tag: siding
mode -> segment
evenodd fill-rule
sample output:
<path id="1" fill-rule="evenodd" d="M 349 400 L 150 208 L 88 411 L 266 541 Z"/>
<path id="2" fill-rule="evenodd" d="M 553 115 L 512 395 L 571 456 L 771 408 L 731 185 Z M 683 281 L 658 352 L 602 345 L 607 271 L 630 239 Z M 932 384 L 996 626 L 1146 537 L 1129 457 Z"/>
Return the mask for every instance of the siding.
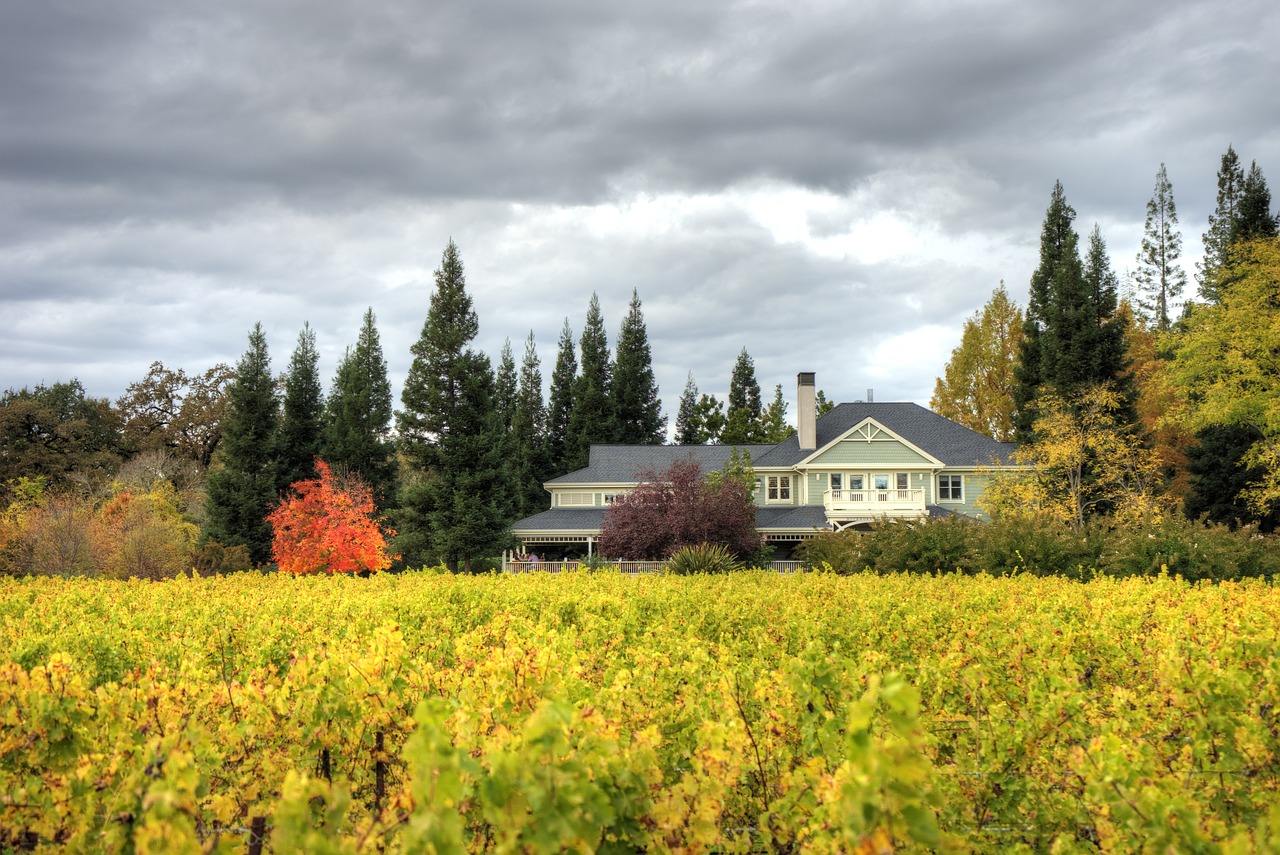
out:
<path id="1" fill-rule="evenodd" d="M 868 442 L 864 440 L 846 440 L 837 444 L 806 465 L 810 469 L 853 467 L 869 470 L 884 470 L 896 467 L 932 467 L 937 465 L 920 454 L 894 440 L 885 439 Z"/>

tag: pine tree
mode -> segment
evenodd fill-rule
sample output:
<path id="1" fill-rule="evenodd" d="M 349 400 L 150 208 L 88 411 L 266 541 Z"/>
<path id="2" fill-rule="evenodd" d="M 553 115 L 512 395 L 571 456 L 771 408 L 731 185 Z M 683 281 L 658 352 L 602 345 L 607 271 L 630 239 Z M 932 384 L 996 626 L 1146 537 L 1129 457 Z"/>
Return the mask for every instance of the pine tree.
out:
<path id="1" fill-rule="evenodd" d="M 755 375 L 754 363 L 744 346 L 738 357 L 731 375 L 725 425 L 720 440 L 722 444 L 753 444 L 759 442 L 762 436 L 761 415 L 762 409 L 760 388 Z"/>
<path id="2" fill-rule="evenodd" d="M 717 398 L 711 394 L 703 393 L 698 397 L 696 422 L 698 426 L 695 444 L 720 444 L 726 425 L 726 419 L 723 403 Z"/>
<path id="3" fill-rule="evenodd" d="M 463 265 L 452 239 L 444 250 L 440 267 L 435 273 L 436 286 L 420 338 L 411 349 L 414 357 L 402 394 L 402 410 L 396 415 L 401 445 L 413 479 L 401 492 L 399 549 L 411 563 L 438 559 L 451 570 L 470 569 L 475 558 L 496 553 L 503 536 L 503 521 L 495 493 L 506 488 L 499 478 L 501 449 L 493 434 L 495 382 L 489 358 L 469 346 L 478 332 L 478 320 L 466 288 Z"/>
<path id="4" fill-rule="evenodd" d="M 518 391 L 512 424 L 512 476 L 510 481 L 515 501 L 515 511 L 518 516 L 524 516 L 543 509 L 546 504 L 543 482 L 549 478 L 546 449 L 546 412 L 543 404 L 541 371 L 532 330 L 527 340 L 519 377 Z"/>
<path id="5" fill-rule="evenodd" d="M 1229 145 L 1227 152 L 1223 155 L 1218 175 L 1218 188 L 1215 212 L 1209 216 L 1209 230 L 1203 235 L 1204 256 L 1197 275 L 1200 296 L 1209 303 L 1220 302 L 1217 279 L 1220 270 L 1228 264 L 1231 246 L 1237 238 L 1240 199 L 1244 188 L 1244 173 L 1234 149 Z"/>
<path id="6" fill-rule="evenodd" d="M 780 443 L 796 431 L 786 420 L 786 411 L 788 406 L 784 399 L 781 384 L 776 384 L 775 389 L 775 395 L 771 404 L 762 411 L 761 420 L 762 433 L 759 441 L 763 443 L 772 444 Z"/>
<path id="7" fill-rule="evenodd" d="M 276 456 L 278 436 L 279 402 L 271 371 L 266 337 L 259 322 L 249 334 L 249 348 L 237 364 L 235 378 L 228 392 L 228 407 L 222 423 L 222 439 L 207 483 L 206 524 L 205 537 L 226 546 L 246 545 L 254 564 L 264 564 L 270 560 L 272 533 L 266 517 L 278 499 Z"/>
<path id="8" fill-rule="evenodd" d="M 1244 179 L 1237 211 L 1238 215 L 1233 237 L 1236 242 L 1275 237 L 1280 233 L 1280 224 L 1271 212 L 1271 194 L 1261 170 L 1255 160 Z"/>
<path id="9" fill-rule="evenodd" d="M 510 339 L 506 338 L 500 353 L 499 363 L 495 377 L 495 410 L 500 423 L 509 431 L 514 419 L 518 389 L 518 378 Z"/>
<path id="10" fill-rule="evenodd" d="M 615 441 L 624 444 L 661 444 L 665 441 L 666 419 L 662 414 L 658 387 L 652 366 L 652 357 L 638 294 L 635 290 L 619 334 L 611 390 L 616 423 Z"/>
<path id="11" fill-rule="evenodd" d="M 1181 295 L 1186 283 L 1186 272 L 1178 262 L 1181 252 L 1182 237 L 1178 228 L 1178 218 L 1171 185 L 1168 178 L 1165 165 L 1161 163 L 1152 197 L 1148 202 L 1142 245 L 1137 257 L 1137 269 L 1133 278 L 1138 287 L 1137 305 L 1146 319 L 1162 331 L 1168 330 L 1170 323 L 1169 304 Z"/>
<path id="12" fill-rule="evenodd" d="M 325 461 L 337 471 L 356 474 L 371 488 L 377 508 L 385 509 L 395 495 L 396 464 L 390 430 L 393 413 L 393 401 L 387 367 L 372 307 L 365 312 L 355 347 L 347 350 L 334 378 L 326 414 L 327 421 L 324 448 Z"/>
<path id="13" fill-rule="evenodd" d="M 299 335 L 298 343 L 292 354 L 286 380 L 280 423 L 279 442 L 279 478 L 278 489 L 282 491 L 294 483 L 315 477 L 315 461 L 321 452 L 324 432 L 324 402 L 319 376 L 315 333 L 307 322 Z"/>
<path id="14" fill-rule="evenodd" d="M 1073 369 L 1073 376 L 1061 376 L 1057 387 L 1065 392 L 1072 392 L 1096 385 L 1108 385 L 1120 395 L 1120 403 L 1115 413 L 1118 424 L 1126 428 L 1137 424 L 1136 391 L 1128 369 L 1126 325 L 1117 315 L 1118 303 L 1118 279 L 1112 268 L 1099 227 L 1095 225 L 1090 235 L 1083 272 L 1085 287 L 1084 296 L 1087 309 L 1075 339 L 1088 342 L 1088 350 Z"/>
<path id="15" fill-rule="evenodd" d="M 557 358 L 551 380 L 547 419 L 547 441 L 548 477 L 554 477 L 571 471 L 567 464 L 569 428 L 574 407 L 574 381 L 577 369 L 572 332 L 567 318 L 565 318 L 560 338 Z"/>
<path id="16" fill-rule="evenodd" d="M 698 390 L 691 371 L 687 375 L 687 382 L 680 399 L 675 427 L 674 443 L 678 445 L 686 445 L 699 444 L 698 394 Z"/>
<path id="17" fill-rule="evenodd" d="M 594 443 L 608 443 L 617 441 L 616 419 L 612 404 L 611 387 L 612 369 L 607 338 L 597 295 L 593 293 L 590 301 L 585 325 L 580 341 L 580 373 L 574 383 L 574 404 L 570 416 L 565 466 L 569 472 L 584 467 L 588 464 L 590 446 Z"/>
<path id="18" fill-rule="evenodd" d="M 1031 276 L 1029 301 L 1025 316 L 1014 387 L 1015 431 L 1019 442 L 1030 441 L 1035 416 L 1032 404 L 1042 385 L 1051 385 L 1051 373 L 1061 346 L 1060 326 L 1058 317 L 1059 295 L 1078 291 L 1083 274 L 1079 258 L 1078 237 L 1072 225 L 1076 213 L 1066 201 L 1061 181 L 1055 183 L 1042 228 L 1039 265 Z"/>

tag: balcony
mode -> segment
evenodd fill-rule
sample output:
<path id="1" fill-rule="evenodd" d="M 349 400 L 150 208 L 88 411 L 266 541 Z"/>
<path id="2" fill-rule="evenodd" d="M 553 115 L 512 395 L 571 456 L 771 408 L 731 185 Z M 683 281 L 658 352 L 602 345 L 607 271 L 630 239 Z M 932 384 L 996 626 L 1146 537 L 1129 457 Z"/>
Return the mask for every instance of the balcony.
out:
<path id="1" fill-rule="evenodd" d="M 926 514 L 924 488 L 915 489 L 827 490 L 823 495 L 825 509 L 829 518 L 843 518 L 916 517 Z"/>

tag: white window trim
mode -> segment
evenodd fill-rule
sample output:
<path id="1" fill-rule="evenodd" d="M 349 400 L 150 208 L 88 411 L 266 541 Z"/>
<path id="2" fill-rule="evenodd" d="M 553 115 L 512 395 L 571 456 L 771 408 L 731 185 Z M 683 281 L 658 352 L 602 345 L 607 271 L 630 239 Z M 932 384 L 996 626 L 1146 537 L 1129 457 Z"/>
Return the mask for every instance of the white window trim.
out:
<path id="1" fill-rule="evenodd" d="M 595 506 L 595 494 L 591 492 L 577 491 L 565 491 L 558 493 L 558 498 L 557 507 L 563 507 L 582 508 Z M 576 501 L 567 501 L 572 497 Z"/>
<path id="2" fill-rule="evenodd" d="M 766 503 L 783 504 L 793 504 L 795 480 L 791 474 L 770 474 L 764 477 Z M 784 478 L 786 482 L 786 491 L 788 495 L 784 498 L 781 497 Z M 777 479 L 776 488 L 770 486 L 770 480 Z M 774 495 L 776 489 L 777 496 Z"/>
<path id="3" fill-rule="evenodd" d="M 937 475 L 937 499 L 938 503 L 946 503 L 963 504 L 965 492 L 964 479 L 963 475 L 959 473 L 946 473 Z M 960 490 L 960 498 L 942 498 L 942 478 L 954 478 L 959 479 Z"/>

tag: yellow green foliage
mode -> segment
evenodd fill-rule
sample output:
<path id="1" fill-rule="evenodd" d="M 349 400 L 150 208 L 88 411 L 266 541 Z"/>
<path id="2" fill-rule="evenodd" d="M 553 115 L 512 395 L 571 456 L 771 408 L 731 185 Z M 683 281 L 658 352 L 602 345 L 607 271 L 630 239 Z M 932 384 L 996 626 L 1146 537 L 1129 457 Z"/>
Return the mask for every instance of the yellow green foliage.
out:
<path id="1" fill-rule="evenodd" d="M 1161 460 L 1157 452 L 1144 446 L 1139 437 L 1118 423 L 1116 415 L 1122 404 L 1121 395 L 1112 389 L 1098 385 L 1066 399 L 1048 392 L 1036 400 L 1037 415 L 1032 426 L 1037 440 L 1019 447 L 1012 459 L 1023 470 L 991 479 L 978 504 L 994 516 L 1035 516 L 1081 528 L 1089 515 L 1105 510 L 1120 524 L 1157 521 L 1168 511 L 1168 502 L 1161 497 Z"/>
<path id="2" fill-rule="evenodd" d="M 776 575 L 752 572 L 724 576 L 635 578 L 609 573 L 496 577 L 380 574 L 370 579 L 251 574 L 150 583 L 47 578 L 0 579 L 0 847 L 45 851 L 244 851 L 256 826 L 272 851 L 347 852 L 1093 851 L 1270 852 L 1280 841 L 1280 661 L 1274 654 L 1280 591 L 1266 582 L 1191 586 L 1175 579 L 1076 582 L 1020 577 Z"/>
<path id="3" fill-rule="evenodd" d="M 1263 437 L 1245 457 L 1244 464 L 1263 468 L 1263 481 L 1241 494 L 1264 515 L 1280 503 L 1280 238 L 1242 243 L 1232 248 L 1233 263 L 1220 291 L 1222 298 L 1220 304 L 1195 307 L 1185 323 L 1185 332 L 1178 339 L 1172 374 L 1188 401 L 1170 416 L 1192 431 L 1215 425 L 1246 425 L 1256 428 Z"/>

